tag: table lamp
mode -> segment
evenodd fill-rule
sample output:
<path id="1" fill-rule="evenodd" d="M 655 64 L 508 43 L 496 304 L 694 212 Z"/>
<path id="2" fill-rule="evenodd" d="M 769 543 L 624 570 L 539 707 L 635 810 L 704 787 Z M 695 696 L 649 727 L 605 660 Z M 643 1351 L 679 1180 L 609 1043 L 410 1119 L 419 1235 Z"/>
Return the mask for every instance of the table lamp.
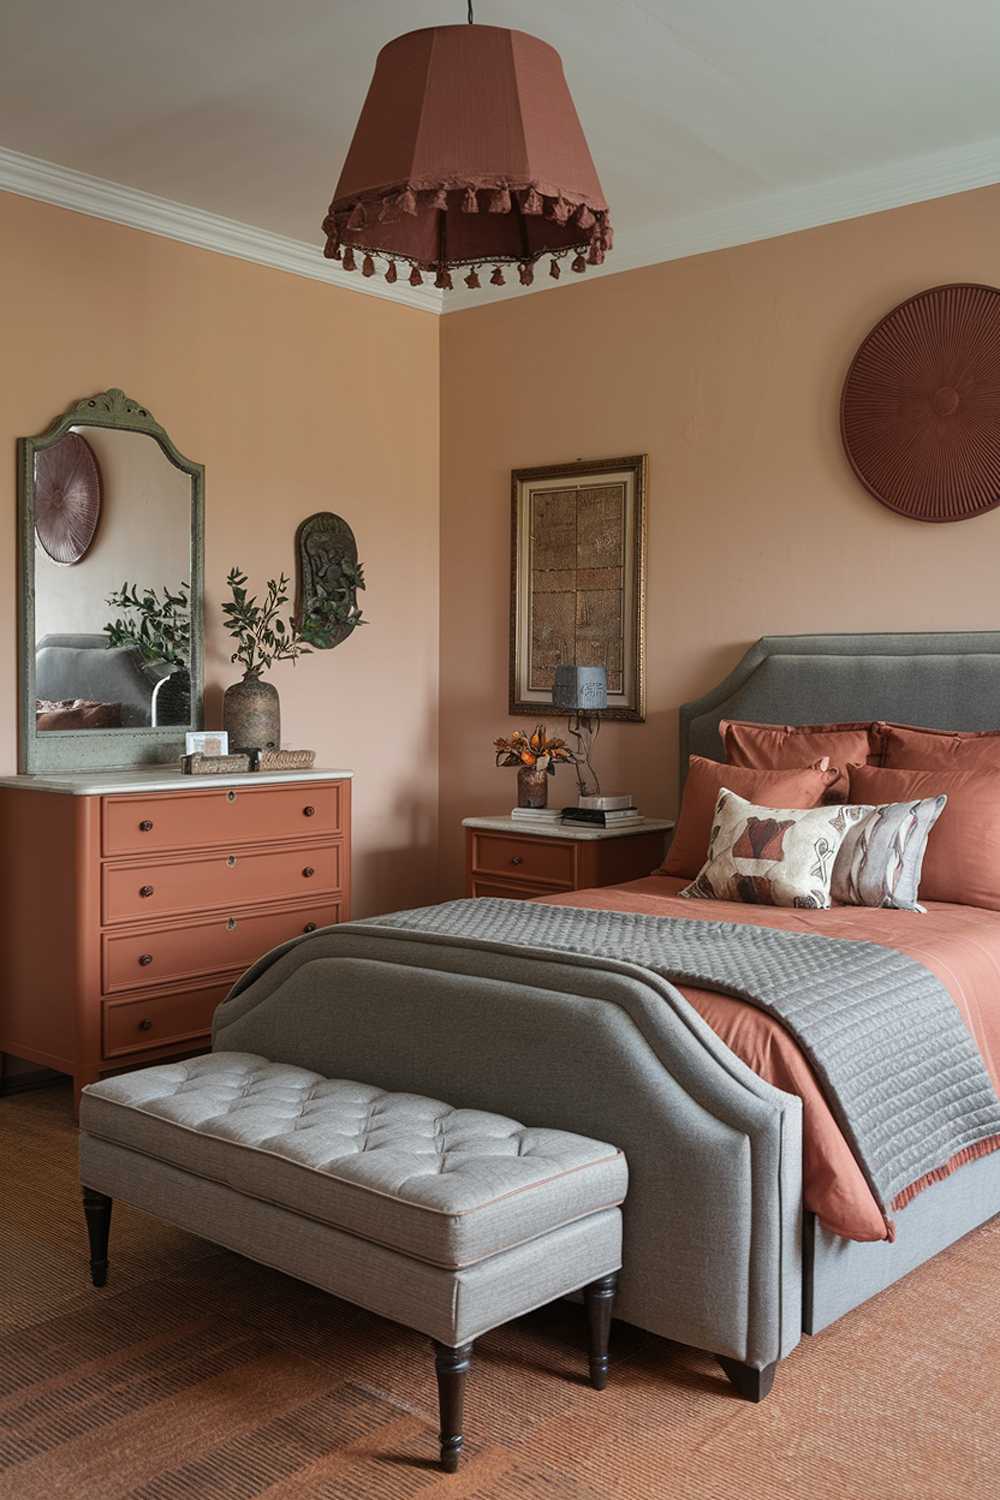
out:
<path id="1" fill-rule="evenodd" d="M 599 714 L 608 707 L 606 669 L 602 666 L 563 664 L 556 667 L 552 696 L 554 707 L 569 712 L 568 732 L 577 741 L 576 768 L 580 799 L 601 796 L 600 782 L 592 763 L 592 749 L 601 725 Z"/>

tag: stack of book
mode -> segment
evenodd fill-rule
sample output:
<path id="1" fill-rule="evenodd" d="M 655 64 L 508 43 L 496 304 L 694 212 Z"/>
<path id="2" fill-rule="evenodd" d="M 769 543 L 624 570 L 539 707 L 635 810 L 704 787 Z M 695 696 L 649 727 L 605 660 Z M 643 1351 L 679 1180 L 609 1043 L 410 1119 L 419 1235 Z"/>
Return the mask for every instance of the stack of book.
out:
<path id="1" fill-rule="evenodd" d="M 643 815 L 633 806 L 631 795 L 597 796 L 580 798 L 579 805 L 561 809 L 551 808 L 534 809 L 517 807 L 511 810 L 511 816 L 514 821 L 539 828 L 564 823 L 611 829 L 631 826 L 643 822 Z"/>
<path id="2" fill-rule="evenodd" d="M 595 808 L 584 806 L 566 807 L 563 811 L 562 822 L 612 829 L 626 827 L 643 822 L 643 816 L 633 805 L 618 808 Z"/>
<path id="3" fill-rule="evenodd" d="M 562 810 L 546 808 L 539 809 L 516 807 L 511 810 L 511 816 L 515 821 L 542 826 L 560 823 L 562 819 Z"/>

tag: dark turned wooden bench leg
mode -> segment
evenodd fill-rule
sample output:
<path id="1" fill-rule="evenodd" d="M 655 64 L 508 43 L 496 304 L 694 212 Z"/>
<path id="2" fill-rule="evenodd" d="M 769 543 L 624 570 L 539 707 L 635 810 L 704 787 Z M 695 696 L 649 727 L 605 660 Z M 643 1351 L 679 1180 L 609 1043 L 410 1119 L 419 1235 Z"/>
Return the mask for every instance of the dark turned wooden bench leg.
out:
<path id="1" fill-rule="evenodd" d="M 90 1246 L 90 1270 L 93 1286 L 100 1288 L 106 1284 L 108 1265 L 108 1244 L 113 1200 L 104 1194 L 85 1186 L 82 1191 L 84 1211 L 86 1217 Z"/>
<path id="2" fill-rule="evenodd" d="M 588 1285 L 583 1292 L 588 1315 L 590 1338 L 589 1359 L 591 1383 L 596 1390 L 603 1390 L 607 1384 L 609 1361 L 608 1351 L 613 1305 L 618 1283 L 618 1273 L 612 1273 Z"/>
<path id="3" fill-rule="evenodd" d="M 754 1368 L 731 1358 L 719 1355 L 717 1359 L 724 1372 L 739 1394 L 751 1402 L 758 1403 L 764 1400 L 769 1394 L 773 1385 L 777 1366 L 775 1362 L 761 1369 Z"/>
<path id="4" fill-rule="evenodd" d="M 472 1364 L 474 1342 L 469 1342 L 453 1348 L 433 1340 L 439 1397 L 440 1421 L 440 1464 L 446 1473 L 457 1472 L 463 1445 L 465 1381 Z"/>

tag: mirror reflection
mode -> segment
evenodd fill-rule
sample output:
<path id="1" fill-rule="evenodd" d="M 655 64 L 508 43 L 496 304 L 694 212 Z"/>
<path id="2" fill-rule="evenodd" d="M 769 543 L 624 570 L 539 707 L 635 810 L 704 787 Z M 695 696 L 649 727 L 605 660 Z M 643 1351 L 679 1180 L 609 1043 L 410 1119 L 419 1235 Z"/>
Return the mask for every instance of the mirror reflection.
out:
<path id="1" fill-rule="evenodd" d="M 155 438 L 145 433 L 79 425 L 50 447 L 36 451 L 34 462 L 35 725 L 38 731 L 184 726 L 191 722 L 191 596 L 192 477 L 173 465 Z"/>

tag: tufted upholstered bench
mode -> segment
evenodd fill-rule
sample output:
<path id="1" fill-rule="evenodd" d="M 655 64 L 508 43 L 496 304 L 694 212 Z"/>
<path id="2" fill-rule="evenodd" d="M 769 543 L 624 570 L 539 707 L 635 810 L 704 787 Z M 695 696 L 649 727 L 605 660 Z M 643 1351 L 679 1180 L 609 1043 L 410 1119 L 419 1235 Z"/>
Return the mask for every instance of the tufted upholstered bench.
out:
<path id="1" fill-rule="evenodd" d="M 333 1078 L 250 1054 L 221 1052 L 107 1079 L 82 1091 L 80 1158 L 94 1285 L 105 1285 L 111 1208 L 115 1198 L 429 1335 L 434 1340 L 441 1416 L 441 1462 L 454 1472 L 462 1446 L 464 1385 L 476 1336 L 550 1301 L 584 1287 L 589 1316 L 591 1380 L 600 1389 L 605 1383 L 612 1300 L 621 1259 L 621 1204 L 627 1189 L 626 1161 L 616 1147 L 567 1132 L 528 1127 L 499 1115 L 452 1107 L 442 1101 Z"/>

